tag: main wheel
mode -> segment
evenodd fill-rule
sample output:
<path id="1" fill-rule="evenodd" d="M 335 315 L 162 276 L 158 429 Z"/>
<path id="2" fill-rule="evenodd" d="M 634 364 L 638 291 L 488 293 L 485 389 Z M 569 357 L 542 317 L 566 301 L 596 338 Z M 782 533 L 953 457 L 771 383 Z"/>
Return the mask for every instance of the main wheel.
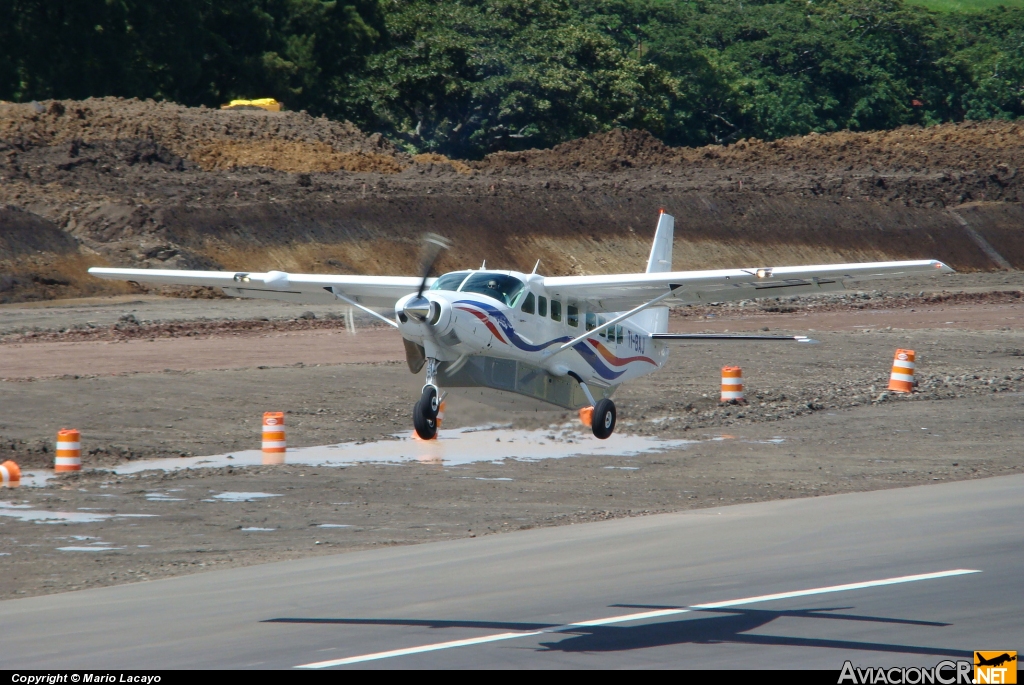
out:
<path id="1" fill-rule="evenodd" d="M 600 439 L 606 439 L 611 436 L 614 430 L 616 422 L 616 409 L 614 403 L 609 399 L 603 399 L 598 402 L 594 408 L 592 416 L 592 429 L 595 436 Z"/>
<path id="2" fill-rule="evenodd" d="M 416 404 L 414 408 L 413 421 L 415 430 L 418 436 L 425 440 L 431 440 L 436 436 L 437 430 L 438 399 L 436 389 L 428 385 L 424 390 L 420 399 Z"/>

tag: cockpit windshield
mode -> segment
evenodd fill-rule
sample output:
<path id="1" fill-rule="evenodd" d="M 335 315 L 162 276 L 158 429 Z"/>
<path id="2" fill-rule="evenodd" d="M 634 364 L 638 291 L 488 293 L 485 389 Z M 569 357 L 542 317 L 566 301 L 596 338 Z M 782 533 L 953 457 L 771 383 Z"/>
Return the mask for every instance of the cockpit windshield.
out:
<path id="1" fill-rule="evenodd" d="M 471 292 L 485 295 L 493 298 L 512 308 L 515 305 L 525 286 L 523 282 L 516 278 L 508 275 L 495 273 L 475 273 L 466 280 L 461 289 L 461 292 Z"/>
<path id="2" fill-rule="evenodd" d="M 471 272 L 467 271 L 455 272 L 445 274 L 437 278 L 431 286 L 430 290 L 456 291 L 465 279 Z"/>

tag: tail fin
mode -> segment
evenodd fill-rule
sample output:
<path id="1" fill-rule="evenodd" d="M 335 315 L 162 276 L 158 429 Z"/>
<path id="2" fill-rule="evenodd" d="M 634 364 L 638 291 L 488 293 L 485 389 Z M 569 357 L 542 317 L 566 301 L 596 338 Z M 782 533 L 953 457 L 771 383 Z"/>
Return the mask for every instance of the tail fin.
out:
<path id="1" fill-rule="evenodd" d="M 673 234 L 674 230 L 674 217 L 667 214 L 662 209 L 660 216 L 647 266 L 646 273 L 659 273 L 672 271 Z"/>
<path id="2" fill-rule="evenodd" d="M 647 273 L 660 273 L 672 271 L 672 259 L 674 228 L 674 217 L 666 213 L 662 209 L 660 215 L 646 270 Z M 630 318 L 650 333 L 666 333 L 668 321 L 668 307 L 652 307 Z"/>

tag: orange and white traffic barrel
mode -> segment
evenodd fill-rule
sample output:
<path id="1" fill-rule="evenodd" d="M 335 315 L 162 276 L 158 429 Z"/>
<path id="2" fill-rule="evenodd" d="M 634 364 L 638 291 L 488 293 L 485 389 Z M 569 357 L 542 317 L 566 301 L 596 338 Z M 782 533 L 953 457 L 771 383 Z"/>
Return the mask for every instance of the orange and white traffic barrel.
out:
<path id="1" fill-rule="evenodd" d="M 895 392 L 902 393 L 912 393 L 915 385 L 915 354 L 914 350 L 897 349 L 893 361 L 888 389 Z"/>
<path id="2" fill-rule="evenodd" d="M 81 471 L 81 453 L 80 432 L 76 429 L 63 429 L 58 432 L 56 444 L 55 463 L 55 473 Z"/>
<path id="3" fill-rule="evenodd" d="M 437 428 L 440 429 L 445 415 L 445 402 L 441 402 L 439 406 L 436 421 Z"/>
<path id="4" fill-rule="evenodd" d="M 592 427 L 592 423 L 594 407 L 592 406 L 587 406 L 579 409 L 579 416 L 582 424 L 587 427 Z"/>
<path id="5" fill-rule="evenodd" d="M 20 484 L 20 479 L 21 471 L 17 464 L 12 460 L 8 460 L 0 464 L 0 485 L 10 487 L 18 487 Z"/>
<path id="6" fill-rule="evenodd" d="M 722 368 L 721 393 L 721 402 L 735 401 L 740 402 L 744 401 L 742 371 L 740 367 L 734 366 L 726 366 Z"/>
<path id="7" fill-rule="evenodd" d="M 284 457 L 286 450 L 286 440 L 284 418 L 283 412 L 265 412 L 263 416 L 262 433 L 263 464 L 277 464 L 284 463 Z"/>

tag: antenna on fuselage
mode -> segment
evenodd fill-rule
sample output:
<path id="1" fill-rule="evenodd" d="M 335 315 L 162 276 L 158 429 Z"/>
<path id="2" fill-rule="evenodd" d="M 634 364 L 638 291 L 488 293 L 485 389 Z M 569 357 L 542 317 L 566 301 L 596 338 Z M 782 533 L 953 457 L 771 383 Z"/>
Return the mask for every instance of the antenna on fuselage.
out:
<path id="1" fill-rule="evenodd" d="M 486 268 L 486 260 L 483 260 L 480 270 L 485 270 Z"/>
<path id="2" fill-rule="evenodd" d="M 541 261 L 542 260 L 538 259 L 533 270 L 530 275 L 532 275 L 536 274 L 538 269 L 541 262 Z"/>

